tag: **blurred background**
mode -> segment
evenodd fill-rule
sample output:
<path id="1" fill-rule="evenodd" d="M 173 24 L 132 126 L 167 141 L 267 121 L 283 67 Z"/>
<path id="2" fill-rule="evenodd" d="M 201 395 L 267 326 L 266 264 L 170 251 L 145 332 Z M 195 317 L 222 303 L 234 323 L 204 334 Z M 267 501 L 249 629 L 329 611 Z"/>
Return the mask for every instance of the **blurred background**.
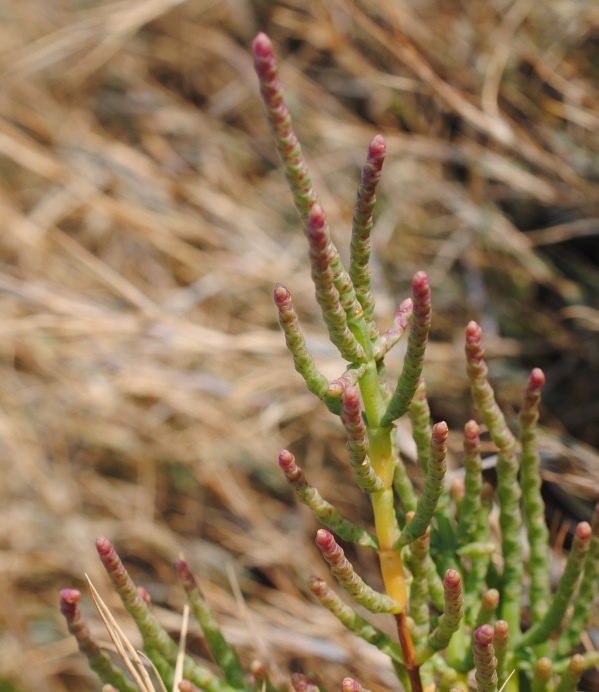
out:
<path id="1" fill-rule="evenodd" d="M 183 551 L 226 630 L 246 661 L 259 656 L 281 684 L 296 670 L 331 689 L 350 673 L 376 691 L 396 686 L 385 660 L 353 638 L 306 594 L 305 578 L 329 573 L 312 543 L 315 522 L 294 500 L 277 468 L 277 452 L 288 446 L 324 496 L 368 525 L 368 502 L 354 489 L 345 469 L 343 431 L 293 371 L 270 297 L 276 280 L 288 285 L 318 365 L 332 378 L 344 369 L 327 340 L 313 299 L 305 243 L 263 114 L 249 49 L 255 32 L 267 31 L 274 43 L 287 100 L 335 239 L 346 258 L 357 181 L 370 139 L 381 132 L 388 146 L 373 235 L 373 269 L 379 324 L 386 329 L 416 270 L 425 268 L 433 285 L 434 323 L 425 374 L 434 418 L 449 420 L 458 462 L 461 427 L 473 414 L 465 378 L 462 331 L 470 318 L 481 322 L 499 400 L 510 418 L 516 415 L 529 368 L 540 365 L 548 375 L 543 408 L 545 478 L 567 490 L 551 501 L 557 519 L 582 516 L 599 496 L 599 465 L 593 447 L 599 445 L 599 7 L 596 2 L 384 0 L 374 3 L 348 0 L 131 0 L 119 1 L 3 0 L 0 4 L 0 474 L 0 690 L 93 690 L 99 687 L 62 623 L 57 604 L 61 587 L 84 588 L 84 571 L 90 575 L 132 639 L 135 634 L 102 573 L 93 544 L 99 533 L 112 538 L 136 581 L 148 588 L 160 619 L 177 636 L 183 599 L 171 562 Z M 373 556 L 350 553 L 373 586 L 378 585 Z M 82 605 L 98 637 L 106 637 L 87 594 Z M 191 629 L 189 650 L 207 656 L 198 632 Z M 391 375 L 401 367 L 401 352 L 388 358 Z"/>

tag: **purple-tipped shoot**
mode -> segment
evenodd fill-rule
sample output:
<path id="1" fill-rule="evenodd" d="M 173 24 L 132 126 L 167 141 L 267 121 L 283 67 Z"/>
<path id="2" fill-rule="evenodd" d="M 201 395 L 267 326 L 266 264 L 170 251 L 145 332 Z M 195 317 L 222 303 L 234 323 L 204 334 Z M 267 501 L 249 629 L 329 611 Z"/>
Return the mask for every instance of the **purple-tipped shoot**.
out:
<path id="1" fill-rule="evenodd" d="M 406 526 L 401 534 L 399 545 L 407 545 L 425 533 L 430 524 L 437 507 L 437 503 L 443 491 L 445 474 L 447 469 L 446 462 L 448 427 L 445 422 L 440 422 L 433 427 L 430 445 L 430 454 L 427 473 L 425 480 L 423 494 L 418 500 L 416 511 L 414 517 Z"/>
<path id="2" fill-rule="evenodd" d="M 136 692 L 137 687 L 127 681 L 122 671 L 113 666 L 112 662 L 108 655 L 103 652 L 94 636 L 90 632 L 86 619 L 82 615 L 79 605 L 81 591 L 74 589 L 63 589 L 60 595 L 60 609 L 66 621 L 69 631 L 76 639 L 80 650 L 87 658 L 90 666 L 103 682 L 111 685 L 124 692 Z"/>
<path id="3" fill-rule="evenodd" d="M 431 324 L 431 294 L 427 276 L 424 272 L 420 271 L 414 275 L 412 282 L 412 298 L 413 304 L 412 321 L 403 368 L 391 400 L 381 422 L 382 427 L 388 426 L 405 414 L 409 408 L 417 388 L 422 372 L 425 351 Z"/>
<path id="4" fill-rule="evenodd" d="M 289 450 L 282 450 L 279 456 L 279 464 L 288 482 L 294 489 L 300 501 L 312 510 L 314 514 L 321 523 L 339 536 L 344 540 L 371 548 L 378 549 L 378 543 L 376 538 L 364 529 L 343 518 L 335 507 L 322 498 L 316 489 L 305 479 L 302 469 L 296 464 L 294 455 Z"/>
<path id="5" fill-rule="evenodd" d="M 473 640 L 475 671 L 475 676 L 478 692 L 496 692 L 498 679 L 496 669 L 497 661 L 494 654 L 493 639 L 494 641 L 494 629 L 489 625 L 483 625 L 475 630 Z"/>
<path id="6" fill-rule="evenodd" d="M 325 403 L 329 409 L 337 415 L 340 411 L 340 404 L 328 392 L 329 383 L 326 377 L 319 372 L 313 358 L 308 351 L 305 340 L 299 326 L 299 321 L 292 303 L 290 292 L 281 284 L 276 284 L 273 296 L 278 313 L 279 323 L 285 335 L 286 344 L 292 355 L 296 371 L 302 376 L 309 390 Z"/>
<path id="7" fill-rule="evenodd" d="M 367 585 L 363 581 L 355 572 L 350 562 L 345 558 L 343 550 L 336 542 L 332 534 L 323 528 L 317 532 L 315 542 L 322 552 L 324 557 L 329 564 L 331 572 L 340 584 L 352 597 L 358 603 L 374 613 L 396 613 L 401 611 L 401 605 L 388 596 L 375 591 Z"/>
<path id="8" fill-rule="evenodd" d="M 550 606 L 544 618 L 525 633 L 519 643 L 521 647 L 539 644 L 548 640 L 552 633 L 561 626 L 580 577 L 583 573 L 584 566 L 590 544 L 592 533 L 591 525 L 586 522 L 582 522 L 577 525 L 571 550 L 564 570 Z"/>
<path id="9" fill-rule="evenodd" d="M 302 154 L 301 148 L 293 129 L 289 112 L 283 98 L 281 85 L 278 78 L 276 62 L 271 41 L 264 33 L 258 33 L 253 42 L 254 66 L 259 79 L 260 89 L 268 120 L 273 132 L 277 149 L 283 165 L 288 183 L 293 195 L 296 208 L 305 225 L 309 209 L 316 200 L 316 195 L 312 187 L 309 170 Z"/>
<path id="10" fill-rule="evenodd" d="M 437 626 L 429 636 L 427 645 L 418 653 L 417 661 L 421 663 L 427 660 L 434 652 L 439 651 L 447 647 L 452 637 L 459 627 L 463 616 L 463 596 L 461 575 L 454 569 L 448 569 L 445 574 L 443 582 L 444 592 L 444 609 Z"/>
<path id="11" fill-rule="evenodd" d="M 348 448 L 350 464 L 356 483 L 361 490 L 366 493 L 374 493 L 383 489 L 383 484 L 373 468 L 368 455 L 369 442 L 367 429 L 363 419 L 360 398 L 358 389 L 354 387 L 347 387 L 343 395 L 342 404 L 342 421 L 348 435 Z"/>

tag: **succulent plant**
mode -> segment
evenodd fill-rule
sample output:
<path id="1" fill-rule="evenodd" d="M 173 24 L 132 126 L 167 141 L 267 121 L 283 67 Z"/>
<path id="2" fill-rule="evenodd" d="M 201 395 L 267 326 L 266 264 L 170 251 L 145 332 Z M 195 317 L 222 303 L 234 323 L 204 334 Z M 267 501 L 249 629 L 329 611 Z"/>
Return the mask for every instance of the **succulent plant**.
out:
<path id="1" fill-rule="evenodd" d="M 566 566 L 555 592 L 551 594 L 549 540 L 541 491 L 536 432 L 544 375 L 537 367 L 531 372 L 523 397 L 517 438 L 508 426 L 489 383 L 480 326 L 471 321 L 465 332 L 467 369 L 473 397 L 485 427 L 497 449 L 497 491 L 483 482 L 479 425 L 473 419 L 464 426 L 464 482 L 450 492 L 445 481 L 448 428 L 445 422 L 432 423 L 423 376 L 424 357 L 431 323 L 431 293 L 426 274 L 420 270 L 413 277 L 411 298 L 400 303 L 390 328 L 382 333 L 375 321 L 369 264 L 373 206 L 385 156 L 385 139 L 376 134 L 368 148 L 353 215 L 349 268 L 343 266 L 285 105 L 271 42 L 260 33 L 253 44 L 255 66 L 269 123 L 307 240 L 316 295 L 331 341 L 349 365 L 333 382 L 320 373 L 306 346 L 288 288 L 278 283 L 273 292 L 279 320 L 296 368 L 313 394 L 341 421 L 347 436 L 348 466 L 358 487 L 371 499 L 373 530 L 361 527 L 330 504 L 308 480 L 290 450 L 281 451 L 279 465 L 301 502 L 308 506 L 323 526 L 315 540 L 337 584 L 356 604 L 373 613 L 384 613 L 395 620 L 396 639 L 390 637 L 352 608 L 321 578 L 313 575 L 307 585 L 318 601 L 349 630 L 387 654 L 401 684 L 408 692 L 466 690 L 493 692 L 502 686 L 511 691 L 574 691 L 584 670 L 599 663 L 599 653 L 574 653 L 589 619 L 599 575 L 599 506 L 591 521 L 578 524 Z M 225 641 L 186 563 L 176 563 L 192 612 L 200 624 L 223 677 L 217 676 L 185 655 L 165 632 L 134 585 L 108 539 L 99 538 L 98 553 L 116 589 L 141 632 L 145 651 L 165 686 L 213 691 L 273 689 L 263 665 L 255 663 L 246 675 L 233 648 Z M 114 689 L 136 689 L 101 651 L 78 611 L 78 591 L 64 590 L 61 610 L 93 669 Z M 394 433 L 397 419 L 409 416 L 425 483 L 418 496 L 399 452 Z M 377 552 L 385 592 L 374 591 L 359 575 L 338 541 L 370 548 Z M 407 331 L 407 348 L 401 374 L 392 387 L 385 378 L 384 357 Z M 304 675 L 294 674 L 290 682 L 297 691 L 318 689 Z M 494 539 L 489 521 L 494 503 L 499 507 L 500 541 Z M 360 683 L 348 677 L 340 683 L 344 692 L 364 690 Z M 177 658 L 183 661 L 182 681 L 176 679 Z M 522 611 L 528 612 L 530 622 L 523 626 Z"/>

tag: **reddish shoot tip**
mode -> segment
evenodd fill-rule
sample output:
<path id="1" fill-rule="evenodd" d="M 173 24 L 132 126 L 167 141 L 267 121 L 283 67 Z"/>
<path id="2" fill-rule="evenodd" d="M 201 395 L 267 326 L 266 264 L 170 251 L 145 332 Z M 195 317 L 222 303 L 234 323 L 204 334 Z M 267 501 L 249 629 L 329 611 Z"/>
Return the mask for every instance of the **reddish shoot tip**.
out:
<path id="1" fill-rule="evenodd" d="M 71 605 L 76 604 L 79 600 L 81 596 L 80 590 L 67 588 L 61 591 L 60 596 L 61 602 Z"/>
<path id="2" fill-rule="evenodd" d="M 461 578 L 460 574 L 457 570 L 453 569 L 448 569 L 445 574 L 444 583 L 447 588 L 453 589 L 457 588 L 461 586 Z"/>
<path id="3" fill-rule="evenodd" d="M 333 536 L 330 532 L 325 529 L 319 529 L 316 534 L 315 542 L 320 549 L 324 551 L 328 551 L 335 547 L 335 542 Z"/>
<path id="4" fill-rule="evenodd" d="M 274 298 L 275 302 L 279 303 L 283 303 L 287 301 L 291 295 L 284 285 L 277 283 L 274 290 Z"/>
<path id="5" fill-rule="evenodd" d="M 466 340 L 469 344 L 480 340 L 482 336 L 482 330 L 480 326 L 474 321 L 470 321 L 465 330 L 466 334 Z"/>
<path id="6" fill-rule="evenodd" d="M 386 151 L 386 144 L 384 139 L 381 134 L 377 134 L 373 139 L 370 145 L 369 150 L 369 155 L 372 157 L 381 157 L 385 155 Z"/>
<path id="7" fill-rule="evenodd" d="M 530 374 L 529 379 L 529 386 L 533 389 L 538 390 L 542 388 L 545 383 L 545 376 L 543 371 L 539 368 L 534 368 Z"/>
<path id="8" fill-rule="evenodd" d="M 492 626 L 485 624 L 478 628 L 474 633 L 474 640 L 476 645 L 483 646 L 488 646 L 493 643 L 494 635 L 494 631 Z"/>
<path id="9" fill-rule="evenodd" d="M 480 434 L 480 430 L 478 425 L 475 420 L 470 420 L 465 424 L 464 429 L 464 436 L 466 440 L 474 442 L 479 438 Z"/>
<path id="10" fill-rule="evenodd" d="M 113 548 L 112 544 L 109 539 L 103 536 L 99 536 L 96 540 L 96 546 L 97 552 L 101 555 L 107 555 Z"/>
<path id="11" fill-rule="evenodd" d="M 252 47 L 254 56 L 259 59 L 267 59 L 273 56 L 273 51 L 272 44 L 268 36 L 265 33 L 261 32 L 257 34 L 252 43 Z"/>
<path id="12" fill-rule="evenodd" d="M 283 468 L 287 468 L 294 464 L 295 460 L 294 455 L 288 450 L 285 449 L 280 452 L 279 457 L 279 463 Z"/>
<path id="13" fill-rule="evenodd" d="M 588 522 L 584 521 L 577 525 L 575 533 L 578 538 L 584 541 L 588 541 L 592 535 L 592 531 L 591 526 Z"/>

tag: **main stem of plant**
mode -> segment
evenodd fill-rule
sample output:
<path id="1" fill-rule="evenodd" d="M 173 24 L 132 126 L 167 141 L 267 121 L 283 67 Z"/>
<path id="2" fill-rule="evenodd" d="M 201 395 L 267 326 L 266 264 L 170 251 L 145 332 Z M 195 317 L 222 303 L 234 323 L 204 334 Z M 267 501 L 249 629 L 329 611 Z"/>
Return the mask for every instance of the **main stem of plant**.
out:
<path id="1" fill-rule="evenodd" d="M 401 611 L 395 614 L 399 641 L 403 651 L 405 667 L 409 677 L 413 692 L 423 692 L 419 669 L 415 662 L 415 651 L 407 623 L 407 597 L 404 571 L 400 549 L 394 547 L 401 535 L 394 508 L 392 449 L 391 437 L 393 427 L 381 427 L 380 423 L 386 409 L 379 383 L 376 362 L 371 359 L 359 383 L 365 409 L 369 439 L 369 455 L 372 466 L 384 486 L 381 490 L 370 495 L 372 503 L 377 537 L 379 544 L 379 557 L 382 575 L 386 591 L 401 607 Z"/>

